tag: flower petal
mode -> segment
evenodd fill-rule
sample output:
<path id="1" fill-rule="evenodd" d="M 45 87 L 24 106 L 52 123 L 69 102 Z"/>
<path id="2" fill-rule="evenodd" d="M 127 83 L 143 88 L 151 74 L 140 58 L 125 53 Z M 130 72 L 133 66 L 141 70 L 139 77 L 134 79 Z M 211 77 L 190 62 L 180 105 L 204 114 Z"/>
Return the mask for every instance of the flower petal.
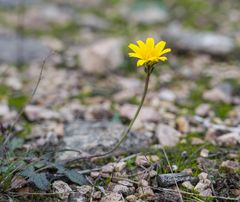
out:
<path id="1" fill-rule="evenodd" d="M 133 57 L 137 58 L 142 59 L 142 56 L 140 54 L 136 53 L 129 53 L 129 55 L 128 53 L 129 57 Z"/>
<path id="2" fill-rule="evenodd" d="M 158 43 L 157 44 L 155 47 L 156 52 L 160 53 L 165 47 L 166 43 L 165 41 L 161 41 Z"/>
<path id="3" fill-rule="evenodd" d="M 153 38 L 147 38 L 146 43 L 147 48 L 150 50 L 154 48 L 154 43 L 155 43 Z"/>
<path id="4" fill-rule="evenodd" d="M 137 43 L 142 51 L 143 53 L 146 49 L 146 46 L 144 42 L 142 40 L 138 40 Z"/>
<path id="5" fill-rule="evenodd" d="M 158 58 L 160 59 L 158 60 L 165 61 L 167 60 L 167 57 L 163 56 Z"/>
<path id="6" fill-rule="evenodd" d="M 138 67 L 143 65 L 146 61 L 144 60 L 138 60 L 137 65 Z"/>
<path id="7" fill-rule="evenodd" d="M 139 52 L 140 50 L 140 48 L 136 45 L 131 43 L 131 44 L 128 45 L 128 46 L 131 50 L 135 52 Z"/>
<path id="8" fill-rule="evenodd" d="M 171 52 L 171 50 L 172 49 L 168 48 L 164 50 L 160 53 L 160 56 L 169 52 Z"/>

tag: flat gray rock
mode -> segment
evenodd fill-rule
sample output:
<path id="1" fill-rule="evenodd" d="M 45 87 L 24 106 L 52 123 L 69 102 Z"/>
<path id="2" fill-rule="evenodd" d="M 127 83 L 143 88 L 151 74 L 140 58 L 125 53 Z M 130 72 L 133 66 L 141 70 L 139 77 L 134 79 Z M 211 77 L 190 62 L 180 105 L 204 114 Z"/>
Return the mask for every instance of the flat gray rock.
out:
<path id="1" fill-rule="evenodd" d="M 234 41 L 231 37 L 213 32 L 203 32 L 183 29 L 180 25 L 176 24 L 173 24 L 163 31 L 161 31 L 161 34 L 164 40 L 165 40 L 175 48 L 182 50 L 191 51 L 202 52 L 207 53 L 213 55 L 225 55 L 231 53 L 234 49 L 235 48 Z"/>
<path id="2" fill-rule="evenodd" d="M 0 54 L 0 63 L 9 63 L 13 64 L 19 62 L 23 63 L 27 63 L 35 61 L 42 61 L 46 56 L 50 54 L 50 49 L 41 43 L 39 40 L 31 38 L 23 38 L 23 39 L 18 36 L 14 34 L 7 35 L 5 34 L 0 34 L 0 45 L 1 49 Z"/>
<path id="3" fill-rule="evenodd" d="M 65 130 L 65 134 L 63 140 L 64 148 L 68 148 L 79 150 L 83 152 L 83 155 L 90 154 L 99 154 L 110 150 L 117 142 L 120 138 L 121 134 L 125 127 L 122 124 L 105 121 L 103 122 L 92 122 L 78 120 L 66 125 Z M 151 135 L 147 134 L 142 134 L 130 132 L 130 133 L 127 139 L 121 146 L 118 152 L 122 152 L 137 151 L 150 145 L 152 141 Z M 72 158 L 79 157 L 79 154 L 75 152 L 66 152 L 60 155 L 60 160 L 68 160 Z"/>

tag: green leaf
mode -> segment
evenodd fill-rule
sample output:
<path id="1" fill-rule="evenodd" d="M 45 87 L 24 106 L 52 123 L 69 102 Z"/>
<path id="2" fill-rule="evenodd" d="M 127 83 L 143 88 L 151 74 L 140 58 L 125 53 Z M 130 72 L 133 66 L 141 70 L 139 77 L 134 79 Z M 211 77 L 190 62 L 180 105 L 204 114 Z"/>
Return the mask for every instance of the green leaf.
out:
<path id="1" fill-rule="evenodd" d="M 87 180 L 85 178 L 82 174 L 80 174 L 75 170 L 65 170 L 63 174 L 70 180 L 75 183 L 79 185 L 84 185 L 88 184 Z"/>
<path id="2" fill-rule="evenodd" d="M 13 151 L 16 149 L 21 147 L 24 141 L 22 138 L 14 138 L 10 141 L 9 146 L 10 150 Z"/>
<path id="3" fill-rule="evenodd" d="M 20 173 L 21 176 L 30 178 L 33 174 L 34 175 L 35 172 L 33 166 L 30 166 L 28 167 Z"/>
<path id="4" fill-rule="evenodd" d="M 46 176 L 46 173 L 34 173 L 29 179 L 29 181 L 33 182 L 39 189 L 44 190 L 45 190 L 45 191 L 49 189 L 49 186 L 50 184 Z"/>

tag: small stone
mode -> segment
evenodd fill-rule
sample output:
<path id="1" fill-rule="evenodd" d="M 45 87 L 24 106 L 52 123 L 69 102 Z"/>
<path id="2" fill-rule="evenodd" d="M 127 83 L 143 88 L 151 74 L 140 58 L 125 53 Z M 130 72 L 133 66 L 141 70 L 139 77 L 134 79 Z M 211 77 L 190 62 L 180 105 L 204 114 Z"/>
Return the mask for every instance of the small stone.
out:
<path id="1" fill-rule="evenodd" d="M 116 193 L 122 194 L 126 196 L 126 195 L 133 194 L 131 192 L 132 190 L 127 186 L 119 184 L 115 185 L 112 191 Z"/>
<path id="2" fill-rule="evenodd" d="M 78 192 L 73 192 L 75 193 L 71 193 L 68 198 L 67 201 L 68 202 L 88 202 L 88 201 L 87 197 L 82 194 Z"/>
<path id="3" fill-rule="evenodd" d="M 145 187 L 139 187 L 137 190 L 139 194 L 139 198 L 145 199 L 143 198 L 149 198 L 154 197 L 154 193 L 152 189 L 148 186 L 143 186 Z"/>
<path id="4" fill-rule="evenodd" d="M 113 193 L 110 193 L 103 197 L 100 201 L 101 202 L 124 202 L 124 201 L 121 194 L 115 193 L 111 192 Z"/>
<path id="5" fill-rule="evenodd" d="M 190 127 L 189 128 L 189 123 L 185 117 L 179 117 L 176 121 L 176 125 L 178 130 L 183 133 L 187 133 L 188 132 Z"/>
<path id="6" fill-rule="evenodd" d="M 147 158 L 149 161 L 154 163 L 159 161 L 161 159 L 156 155 L 150 155 L 152 156 L 147 156 Z"/>
<path id="7" fill-rule="evenodd" d="M 154 170 L 151 170 L 149 173 L 149 175 L 151 178 L 156 176 L 157 174 L 158 173 Z"/>
<path id="8" fill-rule="evenodd" d="M 193 137 L 191 140 L 191 144 L 194 145 L 200 145 L 204 143 L 204 142 L 201 138 Z"/>
<path id="9" fill-rule="evenodd" d="M 142 155 L 139 155 L 137 156 L 135 161 L 136 165 L 141 166 L 149 166 L 150 164 L 150 163 L 147 157 Z"/>
<path id="10" fill-rule="evenodd" d="M 106 178 L 110 178 L 111 174 L 112 173 L 101 173 L 101 177 Z"/>
<path id="11" fill-rule="evenodd" d="M 200 180 L 206 180 L 208 176 L 208 174 L 204 172 L 203 172 L 198 175 L 198 176 Z"/>
<path id="12" fill-rule="evenodd" d="M 96 199 L 100 199 L 101 197 L 101 191 L 97 191 L 93 193 L 93 198 Z"/>
<path id="13" fill-rule="evenodd" d="M 138 118 L 143 122 L 155 122 L 159 120 L 159 114 L 154 108 L 150 107 L 142 107 L 141 113 L 140 113 Z M 135 105 L 129 104 L 125 104 L 119 108 L 121 116 L 127 118 L 131 120 L 132 119 L 138 107 Z"/>
<path id="14" fill-rule="evenodd" d="M 172 166 L 172 170 L 175 171 L 179 170 L 178 169 L 178 166 L 174 164 Z"/>
<path id="15" fill-rule="evenodd" d="M 200 195 L 206 197 L 212 196 L 212 192 L 211 188 L 209 188 L 200 192 Z"/>
<path id="16" fill-rule="evenodd" d="M 174 102 L 176 100 L 176 96 L 173 91 L 166 89 L 164 89 L 160 91 L 159 96 L 160 99 L 166 101 Z"/>
<path id="17" fill-rule="evenodd" d="M 227 36 L 212 32 L 199 32 L 199 30 L 193 31 L 188 30 L 181 28 L 183 27 L 178 24 L 174 23 L 171 23 L 167 29 L 161 31 L 164 40 L 171 42 L 171 45 L 177 49 L 184 50 L 192 52 L 192 51 L 199 52 L 203 52 L 214 55 L 225 55 L 229 54 L 233 51 L 235 46 L 234 41 L 232 38 Z"/>
<path id="18" fill-rule="evenodd" d="M 221 168 L 225 169 L 225 170 L 230 172 L 233 173 L 239 170 L 240 170 L 240 166 L 239 162 L 235 161 L 227 160 L 225 161 L 223 161 L 221 165 Z"/>
<path id="19" fill-rule="evenodd" d="M 135 195 L 130 195 L 126 197 L 126 200 L 129 202 L 136 202 L 137 198 Z"/>
<path id="20" fill-rule="evenodd" d="M 53 119 L 55 120 L 59 120 L 60 118 L 60 117 L 59 113 L 53 111 L 49 109 L 44 108 L 40 106 L 31 105 L 27 105 L 29 106 L 26 106 L 24 111 L 28 119 L 28 120 L 32 121 L 47 120 Z"/>
<path id="21" fill-rule="evenodd" d="M 130 10 L 130 14 L 129 18 L 136 22 L 137 23 L 142 24 L 146 24 L 150 25 L 152 24 L 164 22 L 167 20 L 168 16 L 167 12 L 158 5 L 160 4 L 148 2 L 145 5 L 143 0 L 142 5 L 142 9 L 134 9 Z"/>
<path id="22" fill-rule="evenodd" d="M 114 164 L 112 163 L 110 163 L 108 164 L 104 166 L 103 166 L 101 170 L 103 171 L 101 172 L 108 173 L 112 173 L 114 170 Z"/>
<path id="23" fill-rule="evenodd" d="M 234 146 L 240 144 L 240 134 L 238 133 L 227 133 L 229 134 L 225 134 L 219 137 L 217 137 L 216 141 L 219 145 L 230 146 Z"/>
<path id="24" fill-rule="evenodd" d="M 98 172 L 91 172 L 90 175 L 92 178 L 98 178 L 100 175 L 100 173 Z"/>
<path id="25" fill-rule="evenodd" d="M 202 149 L 200 153 L 200 156 L 206 158 L 207 158 L 209 154 L 209 150 L 205 149 Z"/>
<path id="26" fill-rule="evenodd" d="M 16 64 L 16 62 L 26 63 L 40 61 L 48 55 L 49 55 L 50 51 L 48 47 L 44 46 L 42 42 L 38 40 L 31 38 L 21 38 L 21 37 L 14 34 L 9 34 L 11 35 L 0 35 L 0 46 L 4 51 L 0 52 L 0 61 L 3 62 L 7 63 Z M 20 54 L 19 55 L 19 50 L 17 49 L 16 48 L 16 44 L 17 44 L 23 48 L 25 50 Z"/>
<path id="27" fill-rule="evenodd" d="M 71 191 L 72 193 L 72 190 L 67 183 L 66 183 L 62 181 L 58 180 L 59 181 L 55 181 L 52 185 L 53 189 L 54 190 L 58 193 L 60 193 L 59 195 L 62 200 L 66 200 L 68 197 L 70 193 Z"/>
<path id="28" fill-rule="evenodd" d="M 198 175 L 199 179 L 199 181 L 195 187 L 194 186 L 194 191 L 195 189 L 198 193 L 199 191 L 199 194 L 205 197 L 210 196 L 212 195 L 211 186 L 211 182 L 208 178 L 207 180 L 208 174 L 203 172 Z"/>
<path id="29" fill-rule="evenodd" d="M 8 107 L 7 103 L 0 103 L 0 117 L 3 116 L 7 115 L 10 111 L 9 107 Z"/>
<path id="30" fill-rule="evenodd" d="M 87 14 L 80 16 L 78 20 L 78 24 L 82 27 L 86 27 L 90 28 L 94 30 L 105 30 L 109 27 L 109 23 L 102 18 L 101 18 L 98 16 L 97 16 L 90 14 Z"/>
<path id="31" fill-rule="evenodd" d="M 181 134 L 173 128 L 167 125 L 161 124 L 160 123 L 157 127 L 156 132 L 157 137 L 160 144 L 164 146 L 175 146 L 179 141 L 180 136 Z"/>
<path id="32" fill-rule="evenodd" d="M 214 102 L 221 102 L 221 101 L 225 103 L 230 103 L 232 98 L 232 86 L 230 84 L 226 83 L 222 83 L 214 88 L 205 92 L 204 91 L 203 98 L 205 99 Z"/>
<path id="33" fill-rule="evenodd" d="M 126 167 L 126 163 L 124 162 L 119 162 L 115 164 L 115 171 L 120 172 Z"/>
<path id="34" fill-rule="evenodd" d="M 122 43 L 122 39 L 111 38 L 107 38 L 109 39 L 104 39 L 96 42 L 93 44 L 81 49 L 79 53 L 80 60 L 81 66 L 84 72 L 88 73 L 92 73 L 101 75 L 105 75 L 107 73 L 112 70 L 114 70 L 120 66 L 122 64 L 123 60 L 123 54 L 121 50 Z M 89 60 L 89 59 L 89 55 L 91 55 L 93 59 Z"/>
<path id="35" fill-rule="evenodd" d="M 139 183 L 139 186 L 147 187 L 149 184 L 147 183 L 149 182 L 143 179 L 141 179 Z"/>
<path id="36" fill-rule="evenodd" d="M 209 104 L 202 104 L 198 106 L 195 111 L 197 115 L 204 117 L 208 115 L 210 111 L 211 108 Z"/>
<path id="37" fill-rule="evenodd" d="M 191 168 L 187 168 L 182 171 L 183 172 L 184 172 L 188 174 L 190 176 L 194 175 L 193 174 L 193 172 Z"/>
<path id="38" fill-rule="evenodd" d="M 8 78 L 7 78 L 5 82 L 7 86 L 8 86 L 14 90 L 20 90 L 22 88 L 22 84 L 20 80 L 16 77 L 10 77 Z"/>
<path id="39" fill-rule="evenodd" d="M 120 180 L 122 181 L 118 181 L 118 184 L 124 185 L 129 187 L 133 187 L 133 183 L 129 182 L 130 181 Z"/>
<path id="40" fill-rule="evenodd" d="M 78 186 L 76 187 L 78 192 L 84 195 L 90 194 L 91 193 L 93 188 L 91 186 L 87 185 L 82 185 L 84 186 Z"/>
<path id="41" fill-rule="evenodd" d="M 182 183 L 182 186 L 189 190 L 193 190 L 194 188 L 194 187 L 191 183 L 190 181 L 186 181 Z"/>

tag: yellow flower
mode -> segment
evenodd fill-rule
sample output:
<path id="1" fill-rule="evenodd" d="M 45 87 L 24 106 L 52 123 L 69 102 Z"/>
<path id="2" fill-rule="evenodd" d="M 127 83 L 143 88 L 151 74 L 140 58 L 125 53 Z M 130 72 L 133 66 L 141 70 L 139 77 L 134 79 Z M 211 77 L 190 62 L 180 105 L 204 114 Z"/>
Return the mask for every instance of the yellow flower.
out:
<path id="1" fill-rule="evenodd" d="M 160 61 L 166 61 L 167 59 L 167 57 L 163 55 L 171 51 L 171 49 L 169 48 L 164 49 L 166 44 L 166 42 L 165 41 L 161 41 L 155 45 L 154 39 L 152 38 L 147 38 L 146 43 L 140 40 L 137 41 L 138 46 L 132 43 L 128 46 L 133 52 L 128 54 L 130 57 L 134 57 L 139 59 L 137 63 L 137 66 L 141 66 L 146 64 L 151 66 L 155 64 Z"/>

